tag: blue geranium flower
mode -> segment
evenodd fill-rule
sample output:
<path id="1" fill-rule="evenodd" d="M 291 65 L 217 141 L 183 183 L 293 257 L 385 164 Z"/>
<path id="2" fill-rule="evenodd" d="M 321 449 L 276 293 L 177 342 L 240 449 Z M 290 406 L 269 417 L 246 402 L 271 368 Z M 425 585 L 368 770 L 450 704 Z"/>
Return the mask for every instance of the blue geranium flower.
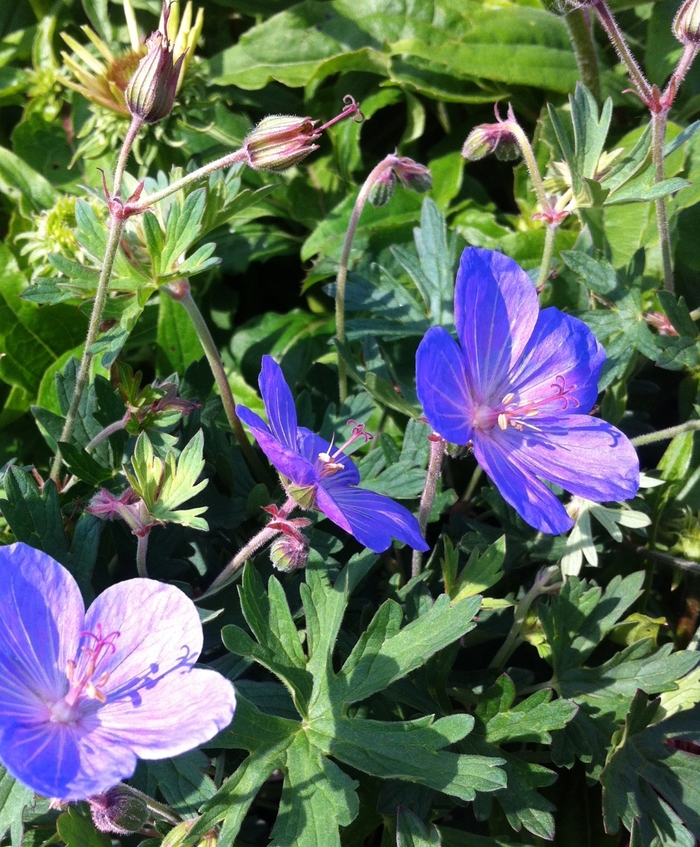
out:
<path id="1" fill-rule="evenodd" d="M 297 416 L 291 392 L 279 367 L 270 356 L 264 356 L 259 384 L 269 422 L 269 426 L 256 414 L 244 406 L 236 407 L 241 420 L 248 425 L 264 453 L 279 472 L 286 490 L 302 507 L 318 509 L 336 524 L 351 534 L 362 544 L 375 552 L 382 552 L 390 546 L 392 537 L 404 542 L 416 550 L 426 551 L 428 546 L 422 537 L 417 520 L 409 511 L 386 496 L 357 487 L 360 477 L 356 465 L 342 452 L 347 445 L 335 450 L 332 444 L 305 428 L 297 426 Z M 364 435 L 363 427 L 356 427 L 350 442 Z"/>
<path id="2" fill-rule="evenodd" d="M 430 426 L 450 443 L 472 446 L 476 458 L 509 504 L 534 528 L 554 535 L 572 528 L 573 522 L 560 502 L 541 480 L 547 480 L 576 495 L 598 502 L 633 498 L 639 484 L 639 464 L 635 449 L 625 435 L 609 423 L 588 414 L 596 403 L 598 378 L 606 353 L 585 324 L 553 307 L 540 311 L 533 282 L 513 260 L 491 250 L 467 248 L 462 255 L 455 288 L 455 321 L 461 346 L 440 326 L 429 330 L 417 351 L 417 392 Z"/>

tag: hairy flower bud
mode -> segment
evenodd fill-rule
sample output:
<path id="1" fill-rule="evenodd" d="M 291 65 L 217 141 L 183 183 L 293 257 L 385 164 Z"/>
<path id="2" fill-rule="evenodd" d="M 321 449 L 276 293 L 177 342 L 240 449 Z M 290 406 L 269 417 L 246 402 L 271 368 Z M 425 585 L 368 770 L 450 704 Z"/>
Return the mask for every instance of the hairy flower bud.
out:
<path id="1" fill-rule="evenodd" d="M 516 140 L 509 128 L 507 122 L 500 122 L 495 124 L 485 124 L 477 126 L 470 132 L 465 141 L 461 153 L 462 157 L 470 161 L 477 161 L 493 153 L 501 160 L 508 161 L 518 158 L 520 151 Z"/>
<path id="2" fill-rule="evenodd" d="M 358 104 L 349 94 L 344 97 L 345 106 L 340 114 L 322 126 L 317 127 L 318 121 L 311 118 L 286 115 L 277 115 L 269 116 L 260 121 L 246 137 L 243 147 L 247 154 L 247 165 L 256 170 L 283 171 L 299 163 L 310 153 L 319 148 L 315 142 L 326 129 L 346 117 L 355 115 L 359 123 L 364 120 Z"/>
<path id="3" fill-rule="evenodd" d="M 127 835 L 140 830 L 149 818 L 149 813 L 145 802 L 131 791 L 126 785 L 118 784 L 103 794 L 91 797 L 88 801 L 93 821 L 97 829 L 101 832 Z"/>
<path id="4" fill-rule="evenodd" d="M 685 0 L 675 17 L 673 24 L 673 31 L 676 38 L 683 44 L 700 44 L 700 0 Z"/>
<path id="5" fill-rule="evenodd" d="M 407 157 L 400 157 L 393 169 L 395 174 L 401 182 L 404 187 L 419 193 L 424 193 L 432 188 L 432 176 L 429 169 L 425 166 Z"/>
<path id="6" fill-rule="evenodd" d="M 283 572 L 290 572 L 306 565 L 308 558 L 308 544 L 302 535 L 296 536 L 283 534 L 272 543 L 270 550 L 270 558 L 274 567 Z"/>
<path id="7" fill-rule="evenodd" d="M 375 181 L 370 191 L 368 199 L 372 206 L 379 207 L 384 205 L 389 202 L 393 195 L 396 187 L 397 179 L 393 169 L 388 169 L 381 174 L 379 178 Z"/>
<path id="8" fill-rule="evenodd" d="M 145 41 L 149 52 L 140 62 L 125 91 L 125 99 L 131 116 L 139 118 L 150 125 L 166 118 L 172 109 L 176 94 L 181 66 L 185 56 L 184 52 L 173 62 L 173 46 L 167 37 L 167 27 L 170 7 L 163 5 L 163 32 L 156 31 Z"/>

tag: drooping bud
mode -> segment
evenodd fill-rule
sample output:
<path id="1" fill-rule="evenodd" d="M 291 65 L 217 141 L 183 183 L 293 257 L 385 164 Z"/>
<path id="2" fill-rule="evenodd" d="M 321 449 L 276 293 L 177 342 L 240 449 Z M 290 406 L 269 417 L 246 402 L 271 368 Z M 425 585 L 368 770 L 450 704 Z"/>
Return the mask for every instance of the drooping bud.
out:
<path id="1" fill-rule="evenodd" d="M 685 0 L 675 17 L 673 24 L 673 32 L 676 38 L 683 44 L 693 44 L 700 45 L 700 0 Z"/>
<path id="2" fill-rule="evenodd" d="M 477 161 L 494 152 L 499 160 L 508 161 L 517 159 L 521 153 L 515 137 L 507 123 L 499 121 L 498 123 L 478 125 L 470 132 L 465 141 L 462 150 L 461 156 L 470 161 Z"/>
<path id="3" fill-rule="evenodd" d="M 308 560 L 309 551 L 307 542 L 301 535 L 297 537 L 290 535 L 283 534 L 274 541 L 270 549 L 270 558 L 274 567 L 283 572 L 290 572 L 305 566 Z"/>
<path id="4" fill-rule="evenodd" d="M 407 157 L 400 157 L 394 167 L 394 172 L 405 188 L 412 190 L 418 193 L 424 193 L 432 188 L 432 176 L 429 169 L 425 166 Z"/>
<path id="5" fill-rule="evenodd" d="M 286 115 L 274 115 L 265 118 L 257 124 L 244 141 L 243 147 L 247 154 L 246 163 L 255 170 L 283 171 L 299 163 L 310 153 L 319 148 L 315 142 L 326 129 L 345 117 L 356 115 L 360 121 L 364 119 L 357 103 L 349 94 L 344 98 L 345 106 L 342 112 L 324 125 L 317 127 L 318 121 L 310 118 Z"/>
<path id="6" fill-rule="evenodd" d="M 122 784 L 118 784 L 103 794 L 97 795 L 88 800 L 92 818 L 96 828 L 101 832 L 126 835 L 140 831 L 149 818 L 149 813 L 145 802 L 137 796 L 126 786 Z"/>
<path id="7" fill-rule="evenodd" d="M 393 169 L 388 169 L 382 173 L 372 186 L 368 199 L 372 206 L 376 207 L 380 207 L 389 202 L 393 195 L 396 187 L 397 179 Z"/>
<path id="8" fill-rule="evenodd" d="M 131 116 L 139 118 L 149 125 L 166 118 L 172 109 L 177 90 L 181 66 L 185 56 L 184 51 L 174 62 L 173 57 L 173 47 L 167 35 L 169 11 L 169 6 L 164 4 L 163 11 L 163 32 L 156 31 L 145 41 L 149 52 L 140 62 L 125 91 L 125 99 Z"/>

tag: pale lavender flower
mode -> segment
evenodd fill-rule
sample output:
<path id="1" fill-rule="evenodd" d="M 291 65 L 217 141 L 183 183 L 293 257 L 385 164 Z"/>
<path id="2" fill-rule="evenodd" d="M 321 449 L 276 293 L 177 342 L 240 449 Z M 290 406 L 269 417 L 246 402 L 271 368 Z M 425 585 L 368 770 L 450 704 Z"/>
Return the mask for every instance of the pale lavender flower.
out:
<path id="1" fill-rule="evenodd" d="M 130 579 L 107 588 L 86 611 L 77 584 L 69 572 L 47 555 L 20 542 L 0 549 L 0 759 L 10 774 L 40 794 L 66 801 L 82 800 L 104 792 L 133 773 L 138 759 L 171 758 L 206 742 L 230 723 L 236 706 L 232 684 L 214 671 L 192 668 L 202 648 L 202 629 L 196 607 L 178 588 L 148 579 Z"/>

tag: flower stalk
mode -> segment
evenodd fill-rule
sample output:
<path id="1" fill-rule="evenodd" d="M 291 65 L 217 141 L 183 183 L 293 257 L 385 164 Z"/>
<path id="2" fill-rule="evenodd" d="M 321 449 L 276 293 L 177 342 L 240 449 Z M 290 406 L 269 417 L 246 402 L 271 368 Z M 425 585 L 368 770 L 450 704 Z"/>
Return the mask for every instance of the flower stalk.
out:
<path id="1" fill-rule="evenodd" d="M 434 433 L 428 436 L 430 443 L 430 452 L 426 480 L 420 503 L 418 519 L 421 535 L 425 536 L 425 531 L 429 520 L 436 494 L 441 472 L 446 443 L 442 437 Z M 422 564 L 422 552 L 414 549 L 412 556 L 412 579 L 420 575 Z"/>
<path id="2" fill-rule="evenodd" d="M 700 419 L 693 419 L 676 426 L 664 429 L 630 439 L 632 444 L 636 447 L 671 439 L 678 435 L 694 431 L 700 429 Z"/>
<path id="3" fill-rule="evenodd" d="M 229 424 L 249 466 L 259 481 L 271 488 L 271 480 L 252 446 L 236 412 L 236 405 L 224 366 L 209 328 L 191 293 L 189 282 L 183 278 L 167 285 L 162 289 L 172 298 L 183 306 L 194 328 L 213 374 Z"/>
<path id="4" fill-rule="evenodd" d="M 267 543 L 284 531 L 271 525 L 285 520 L 298 503 L 291 495 L 277 511 L 274 519 L 254 536 L 233 558 L 202 595 L 197 600 L 202 600 L 218 592 L 230 582 L 247 561 Z"/>

